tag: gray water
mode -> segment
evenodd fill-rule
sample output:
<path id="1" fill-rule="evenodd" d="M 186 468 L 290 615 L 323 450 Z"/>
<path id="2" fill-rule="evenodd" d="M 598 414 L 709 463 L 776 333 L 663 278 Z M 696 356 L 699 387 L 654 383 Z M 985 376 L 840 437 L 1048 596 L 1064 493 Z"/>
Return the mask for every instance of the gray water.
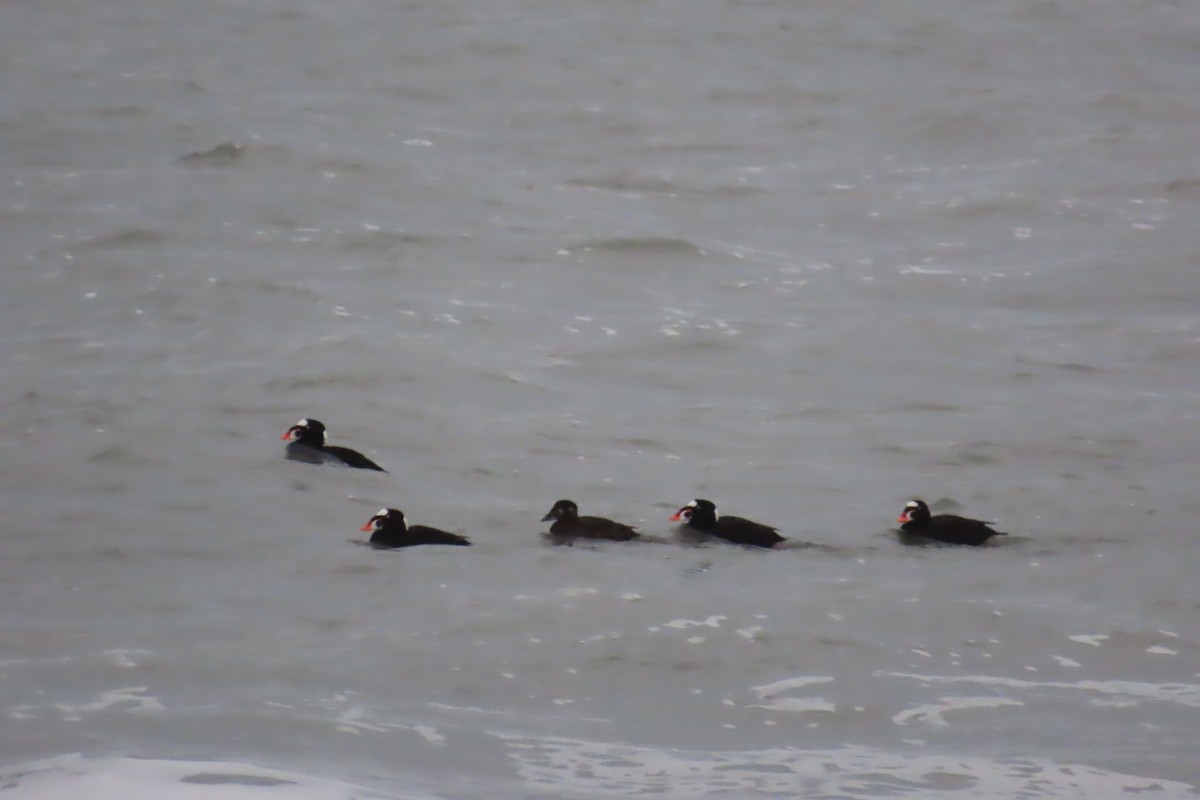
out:
<path id="1" fill-rule="evenodd" d="M 1185 2 L 834 2 L 300 2 L 15 2 L 0 3 L 0 499 L 0 765 L 19 794 L 24 766 L 63 756 L 235 762 L 342 780 L 391 797 L 1190 797 L 1200 793 L 1200 655 L 1196 406 L 1200 396 L 1200 6 Z M 768 551 L 646 543 L 551 548 L 539 518 L 561 497 L 670 541 L 672 512 L 698 495 L 818 547 Z M 908 497 L 990 520 L 1011 534 L 982 549 L 902 547 L 891 528 Z M 379 553 L 348 543 L 379 506 L 471 536 L 477 546 Z M 389 469 L 387 475 L 285 461 L 278 435 L 306 415 Z"/>

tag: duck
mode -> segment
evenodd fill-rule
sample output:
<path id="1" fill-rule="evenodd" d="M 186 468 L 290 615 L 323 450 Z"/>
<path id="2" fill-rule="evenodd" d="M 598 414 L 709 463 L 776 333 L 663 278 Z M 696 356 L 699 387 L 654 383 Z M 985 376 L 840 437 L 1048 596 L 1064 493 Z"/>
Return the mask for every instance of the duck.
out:
<path id="1" fill-rule="evenodd" d="M 577 504 L 569 499 L 562 499 L 555 503 L 547 514 L 542 518 L 542 522 L 554 520 L 549 531 L 551 537 L 557 541 L 568 541 L 575 538 L 620 541 L 628 541 L 640 537 L 634 527 L 600 517 L 579 515 Z"/>
<path id="2" fill-rule="evenodd" d="M 779 535 L 776 528 L 739 517 L 731 516 L 721 517 L 714 502 L 704 499 L 698 498 L 691 501 L 670 517 L 671 521 L 682 522 L 685 527 L 737 544 L 765 548 L 772 548 L 786 541 L 784 537 Z"/>
<path id="3" fill-rule="evenodd" d="M 408 526 L 403 512 L 394 508 L 382 508 L 359 529 L 372 534 L 367 544 L 376 549 L 395 549 L 420 545 L 443 545 L 468 546 L 472 543 L 464 536 L 421 525 Z"/>
<path id="4" fill-rule="evenodd" d="M 994 530 L 987 522 L 949 514 L 932 515 L 928 506 L 923 500 L 915 498 L 908 501 L 897 520 L 902 533 L 921 537 L 949 544 L 977 546 L 983 546 L 992 536 L 1007 535 L 1006 532 Z"/>
<path id="5" fill-rule="evenodd" d="M 312 418 L 305 418 L 300 420 L 281 435 L 281 439 L 289 443 L 286 448 L 286 458 L 293 460 L 315 464 L 331 463 L 354 468 L 386 472 L 386 470 L 359 452 L 347 447 L 326 445 L 326 428 L 320 421 Z"/>

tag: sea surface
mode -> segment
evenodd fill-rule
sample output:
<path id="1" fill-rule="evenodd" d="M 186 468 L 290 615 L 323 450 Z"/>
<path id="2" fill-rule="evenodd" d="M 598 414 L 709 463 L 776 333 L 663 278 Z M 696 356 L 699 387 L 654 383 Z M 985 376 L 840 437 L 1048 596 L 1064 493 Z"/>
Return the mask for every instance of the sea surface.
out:
<path id="1" fill-rule="evenodd" d="M 1200 3 L 1168 0 L 804 0 L 344 0 L 5 0 L 0 22 L 0 798 L 584 800 L 595 798 L 1198 798 L 1200 793 Z M 770 551 L 680 543 L 669 516 L 694 497 L 779 528 L 791 546 Z M 912 496 L 1007 531 L 983 549 L 904 545 L 894 520 Z M 638 527 L 650 541 L 555 548 L 540 519 L 558 498 Z M 377 508 L 471 536 L 475 547 L 378 552 L 352 543 Z M 388 468 L 380 473 L 285 461 L 280 434 L 304 416 Z"/>

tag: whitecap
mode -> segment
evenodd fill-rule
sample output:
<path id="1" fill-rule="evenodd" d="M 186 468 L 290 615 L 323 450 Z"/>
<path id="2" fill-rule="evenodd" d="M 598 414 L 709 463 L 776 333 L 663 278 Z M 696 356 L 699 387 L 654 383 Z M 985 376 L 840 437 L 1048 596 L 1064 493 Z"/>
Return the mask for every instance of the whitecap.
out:
<path id="1" fill-rule="evenodd" d="M 808 697 L 782 696 L 784 693 L 814 685 L 819 685 L 833 682 L 834 678 L 830 676 L 817 676 L 801 676 L 784 679 L 760 686 L 751 687 L 759 702 L 748 707 L 774 711 L 793 712 L 819 712 L 834 713 L 837 709 L 835 704 L 821 697 Z"/>
<path id="2" fill-rule="evenodd" d="M 904 673 L 886 673 L 893 677 L 907 678 L 930 684 L 969 683 L 992 687 L 999 686 L 1018 689 L 1039 688 L 1070 689 L 1132 701 L 1147 700 L 1176 703 L 1187 707 L 1200 708 L 1200 684 L 1168 683 L 1156 683 L 1122 680 L 1083 680 L 1075 682 L 1059 681 L 1039 681 L 983 675 L 951 676 L 927 675 Z"/>
<path id="3" fill-rule="evenodd" d="M 1072 659 L 1056 655 L 1052 655 L 1051 658 L 1057 662 L 1060 666 L 1073 668 L 1077 668 L 1081 666 L 1080 663 Z"/>
<path id="4" fill-rule="evenodd" d="M 1085 644 L 1096 647 L 1098 647 L 1110 636 L 1101 634 L 1096 635 L 1079 634 L 1066 637 L 1070 640 L 1079 643 Z"/>
<path id="5" fill-rule="evenodd" d="M 93 700 L 80 704 L 56 703 L 53 707 L 71 718 L 76 718 L 81 712 L 94 712 L 115 709 L 132 713 L 155 713 L 165 710 L 162 703 L 158 698 L 148 694 L 148 686 L 116 688 L 100 693 Z"/>
<path id="6" fill-rule="evenodd" d="M 986 708 L 998 708 L 1004 706 L 1025 706 L 1022 702 L 998 697 L 982 696 L 972 696 L 968 697 L 940 697 L 937 703 L 921 705 L 903 711 L 893 716 L 892 721 L 898 725 L 906 725 L 913 721 L 923 722 L 935 726 L 945 726 L 949 724 L 944 718 L 945 714 L 951 711 L 959 711 Z"/>
<path id="7" fill-rule="evenodd" d="M 664 627 L 676 629 L 684 629 L 694 627 L 702 627 L 719 628 L 721 623 L 728 618 L 722 615 L 713 615 L 702 621 L 683 619 L 677 619 L 664 623 Z"/>

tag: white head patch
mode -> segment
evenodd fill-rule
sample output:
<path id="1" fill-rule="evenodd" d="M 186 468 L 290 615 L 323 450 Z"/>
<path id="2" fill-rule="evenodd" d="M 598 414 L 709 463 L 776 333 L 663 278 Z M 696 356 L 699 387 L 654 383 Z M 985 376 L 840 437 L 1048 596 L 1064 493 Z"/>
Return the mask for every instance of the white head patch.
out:
<path id="1" fill-rule="evenodd" d="M 919 508 L 918 502 L 914 500 L 910 500 L 905 507 L 907 509 L 915 509 Z"/>
<path id="2" fill-rule="evenodd" d="M 378 511 L 375 516 L 380 517 L 387 517 L 390 511 L 386 508 L 383 508 Z"/>

